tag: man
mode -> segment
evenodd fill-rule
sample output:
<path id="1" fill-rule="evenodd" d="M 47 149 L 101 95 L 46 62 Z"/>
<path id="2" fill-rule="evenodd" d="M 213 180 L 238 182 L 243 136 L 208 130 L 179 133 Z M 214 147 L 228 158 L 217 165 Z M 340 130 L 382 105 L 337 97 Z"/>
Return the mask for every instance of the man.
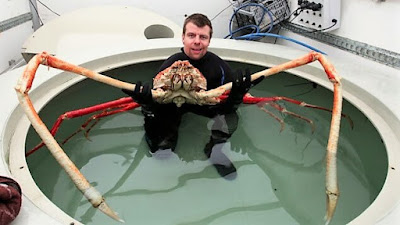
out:
<path id="1" fill-rule="evenodd" d="M 230 160 L 221 151 L 222 146 L 237 128 L 238 117 L 235 110 L 242 101 L 243 97 L 252 84 L 249 71 L 247 71 L 244 77 L 240 70 L 234 77 L 228 64 L 219 57 L 213 53 L 208 51 L 208 47 L 213 33 L 211 22 L 207 17 L 201 14 L 191 14 L 184 22 L 182 37 L 183 47 L 180 52 L 169 57 L 160 67 L 159 72 L 169 67 L 177 60 L 187 60 L 203 74 L 207 81 L 207 90 L 214 89 L 225 83 L 233 82 L 233 86 L 230 94 L 225 102 L 212 106 L 202 106 L 186 104 L 178 108 L 174 103 L 166 104 L 158 104 L 153 101 L 151 94 L 151 89 L 148 84 L 142 85 L 141 81 L 137 82 L 135 90 L 133 91 L 123 90 L 142 106 L 142 112 L 145 117 L 145 122 L 146 140 L 152 153 L 158 150 L 169 149 L 174 150 L 177 143 L 179 125 L 183 114 L 189 112 L 213 118 L 215 122 L 212 128 L 210 141 L 205 147 L 204 152 L 211 161 L 221 176 L 225 176 L 236 172 L 236 169 Z M 257 83 L 262 80 L 253 83 Z"/>

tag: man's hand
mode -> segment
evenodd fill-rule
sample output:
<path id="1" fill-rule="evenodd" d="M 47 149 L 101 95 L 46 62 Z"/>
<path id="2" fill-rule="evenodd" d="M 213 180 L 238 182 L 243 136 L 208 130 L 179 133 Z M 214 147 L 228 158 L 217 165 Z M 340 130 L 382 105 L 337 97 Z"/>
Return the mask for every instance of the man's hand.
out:
<path id="1" fill-rule="evenodd" d="M 133 100 L 143 106 L 149 106 L 154 103 L 152 96 L 150 85 L 149 83 L 145 83 L 142 87 L 142 82 L 140 81 L 139 80 L 136 84 L 135 88 L 133 91 L 125 89 L 122 89 L 123 92 L 132 97 Z"/>
<path id="2" fill-rule="evenodd" d="M 264 77 L 262 76 L 252 82 L 251 79 L 250 70 L 245 68 L 245 72 L 244 75 L 242 70 L 237 70 L 236 75 L 235 73 L 234 79 L 232 83 L 232 88 L 228 98 L 228 101 L 232 102 L 234 104 L 238 104 L 242 103 L 244 95 L 248 92 L 250 88 L 254 86 L 263 80 Z"/>
<path id="3" fill-rule="evenodd" d="M 232 87 L 229 97 L 233 99 L 236 104 L 237 104 L 241 103 L 244 95 L 249 91 L 251 84 L 251 79 L 249 69 L 246 69 L 244 75 L 242 70 L 238 70 L 235 75 L 233 80 Z"/>
<path id="4" fill-rule="evenodd" d="M 232 83 L 232 87 L 229 95 L 226 101 L 220 104 L 215 106 L 214 108 L 216 108 L 219 114 L 228 114 L 234 112 L 243 101 L 243 99 L 244 95 L 248 92 L 251 87 L 254 86 L 263 80 L 264 77 L 262 76 L 254 81 L 252 83 L 251 78 L 251 77 L 249 69 L 246 69 L 244 75 L 242 70 L 239 70 L 235 73 L 233 82 Z"/>

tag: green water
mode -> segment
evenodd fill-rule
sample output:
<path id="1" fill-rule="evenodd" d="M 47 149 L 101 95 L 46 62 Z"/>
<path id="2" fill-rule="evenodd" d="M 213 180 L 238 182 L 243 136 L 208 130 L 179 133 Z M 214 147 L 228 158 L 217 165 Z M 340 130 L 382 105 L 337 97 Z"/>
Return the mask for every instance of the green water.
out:
<path id="1" fill-rule="evenodd" d="M 224 224 L 228 225 L 289 224 L 322 224 L 325 212 L 325 165 L 324 158 L 330 122 L 330 114 L 323 111 L 304 108 L 287 103 L 280 103 L 288 109 L 313 120 L 316 127 L 313 134 L 309 124 L 301 120 L 276 112 L 285 121 L 285 128 L 281 133 L 279 123 L 254 105 L 244 105 L 239 108 L 240 120 L 238 129 L 222 149 L 239 171 L 235 180 L 222 179 L 204 155 L 203 149 L 209 138 L 211 123 L 209 119 L 190 114 L 183 116 L 176 153 L 159 157 L 151 156 L 144 140 L 143 119 L 139 109 L 106 118 L 100 121 L 89 134 L 90 142 L 80 133 L 62 147 L 85 176 L 105 197 L 107 202 L 128 224 L 171 225 Z M 363 212 L 374 200 L 382 187 L 387 171 L 387 155 L 379 134 L 366 117 L 356 108 L 345 101 L 343 111 L 353 119 L 355 125 L 353 130 L 347 121 L 342 122 L 338 153 L 338 172 L 341 195 L 332 224 L 345 224 Z M 46 196 L 68 214 L 85 224 L 119 224 L 93 208 L 76 188 L 45 147 L 28 158 L 29 168 L 35 181 Z M 49 127 L 61 113 L 125 96 L 119 90 L 90 80 L 86 80 L 73 86 L 58 96 L 39 113 Z M 266 79 L 250 91 L 255 96 L 284 96 L 331 108 L 332 92 L 290 74 L 283 73 Z M 106 73 L 125 81 L 149 80 L 162 62 L 150 62 L 118 69 Z M 77 129 L 85 121 L 87 117 L 65 121 L 57 136 L 57 140 L 62 140 Z M 31 149 L 39 140 L 32 128 L 28 135 L 26 148 Z M 250 67 L 253 73 L 264 68 L 231 62 L 233 68 Z"/>

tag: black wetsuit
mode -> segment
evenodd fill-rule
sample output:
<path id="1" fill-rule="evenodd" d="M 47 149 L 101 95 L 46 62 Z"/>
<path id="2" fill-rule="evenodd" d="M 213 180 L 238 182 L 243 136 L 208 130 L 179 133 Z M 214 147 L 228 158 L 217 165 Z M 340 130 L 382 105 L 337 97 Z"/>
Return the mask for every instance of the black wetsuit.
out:
<path id="1" fill-rule="evenodd" d="M 178 108 L 174 103 L 164 104 L 153 103 L 151 108 L 142 106 L 142 112 L 145 118 L 144 123 L 146 141 L 150 148 L 150 151 L 154 153 L 158 150 L 170 149 L 174 152 L 178 139 L 178 132 L 181 121 L 182 115 L 189 112 L 208 117 L 213 118 L 214 122 L 211 129 L 211 136 L 209 141 L 204 148 L 204 153 L 210 160 L 217 170 L 220 175 L 226 178 L 233 178 L 236 171 L 235 167 L 226 155 L 222 151 L 222 144 L 226 142 L 237 128 L 238 120 L 238 116 L 235 112 L 243 97 L 239 97 L 239 101 L 231 94 L 226 101 L 212 106 L 207 104 L 203 106 L 191 104 L 184 104 Z M 202 73 L 207 80 L 207 90 L 211 90 L 229 82 L 233 82 L 233 76 L 232 71 L 228 64 L 212 52 L 208 52 L 199 60 L 192 60 L 184 53 L 182 48 L 180 52 L 169 57 L 160 67 L 159 72 L 169 67 L 177 60 L 187 60 Z"/>
<path id="2" fill-rule="evenodd" d="M 178 130 L 181 120 L 182 115 L 187 112 L 191 112 L 200 115 L 215 119 L 212 128 L 212 134 L 209 143 L 205 146 L 204 153 L 210 158 L 213 146 L 217 144 L 226 142 L 227 140 L 237 128 L 238 116 L 234 107 L 227 107 L 233 110 L 224 110 L 224 102 L 214 106 L 202 106 L 190 104 L 184 104 L 179 108 L 173 103 L 168 104 L 158 104 L 155 110 L 150 111 L 142 110 L 145 117 L 145 122 L 146 140 L 152 152 L 164 149 L 169 149 L 174 150 L 178 139 Z M 230 66 L 218 56 L 211 52 L 207 52 L 200 60 L 192 60 L 184 53 L 182 47 L 181 51 L 169 57 L 160 67 L 159 72 L 169 67 L 177 60 L 187 60 L 203 74 L 207 81 L 207 90 L 213 89 L 233 80 L 233 75 Z M 236 171 L 229 159 L 229 166 L 223 165 L 219 169 L 216 165 L 217 170 L 222 169 L 221 175 L 225 175 Z M 228 159 L 223 157 L 225 161 Z"/>

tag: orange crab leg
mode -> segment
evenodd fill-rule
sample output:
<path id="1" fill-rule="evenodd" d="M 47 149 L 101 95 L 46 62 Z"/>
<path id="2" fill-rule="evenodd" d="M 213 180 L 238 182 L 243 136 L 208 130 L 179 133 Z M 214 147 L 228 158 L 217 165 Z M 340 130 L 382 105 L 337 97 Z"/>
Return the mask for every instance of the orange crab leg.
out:
<path id="1" fill-rule="evenodd" d="M 92 115 L 79 129 L 69 136 L 61 143 L 64 144 L 70 140 L 68 139 L 70 139 L 77 134 L 82 131 L 85 130 L 85 137 L 89 140 L 88 134 L 93 127 L 98 123 L 100 119 L 104 117 L 109 116 L 123 112 L 134 109 L 138 107 L 139 107 L 139 103 L 134 102 L 130 103 L 124 104 L 114 107 L 118 109 L 114 109 L 110 111 L 106 110 L 98 114 Z M 89 123 L 94 122 L 91 124 Z M 90 126 L 89 127 L 89 128 L 86 127 Z"/>
<path id="2" fill-rule="evenodd" d="M 19 81 L 18 86 L 20 88 L 19 92 L 24 93 L 28 93 L 32 85 L 36 71 L 40 63 L 41 64 L 46 65 L 55 68 L 75 73 L 105 84 L 121 89 L 134 90 L 135 84 L 128 83 L 100 74 L 85 68 L 67 62 L 50 55 L 46 52 L 43 52 L 36 55 L 32 58 L 27 66 L 25 71 L 23 75 Z M 156 90 L 152 90 L 152 94 L 153 98 L 159 98 L 164 95 L 164 93 Z"/>
<path id="3" fill-rule="evenodd" d="M 252 96 L 248 93 L 243 99 L 243 103 L 248 104 L 256 104 L 256 102 L 259 106 L 260 108 L 264 105 L 259 105 L 261 103 L 268 104 L 268 102 L 284 101 L 292 103 L 300 106 L 303 107 L 311 108 L 326 111 L 332 113 L 332 110 L 327 108 L 311 104 L 305 102 L 290 98 L 282 96 L 264 97 L 258 97 Z M 304 117 L 294 113 L 288 111 L 284 108 L 278 105 L 274 106 L 273 104 L 272 106 L 281 112 L 286 113 L 299 118 L 305 120 L 311 124 L 313 127 L 313 122 L 310 120 Z M 347 115 L 342 113 L 341 116 L 346 119 L 347 119 L 349 123 L 351 128 L 353 128 L 354 124 L 351 118 Z M 272 116 L 269 111 L 266 113 L 270 114 Z M 280 121 L 279 119 L 276 120 Z"/>
<path id="4" fill-rule="evenodd" d="M 45 125 L 38 115 L 28 95 L 28 91 L 30 90 L 34 76 L 40 63 L 49 63 L 52 67 L 55 63 L 58 68 L 63 67 L 63 63 L 57 63 L 46 53 L 35 55 L 28 63 L 22 76 L 19 80 L 15 88 L 21 107 L 25 112 L 33 127 L 46 145 L 53 156 L 70 177 L 73 182 L 94 207 L 97 208 L 107 215 L 116 220 L 123 222 L 119 217 L 106 203 L 103 197 L 87 180 L 75 165 L 64 152 Z"/>
<path id="5" fill-rule="evenodd" d="M 318 60 L 323 67 L 329 80 L 330 80 L 333 85 L 333 104 L 331 124 L 327 147 L 326 162 L 326 188 L 327 204 L 325 220 L 326 218 L 326 224 L 329 224 L 335 211 L 339 195 L 339 191 L 337 179 L 337 148 L 339 135 L 342 105 L 342 92 L 340 79 L 333 65 L 327 60 L 325 56 L 320 53 L 312 51 L 304 56 L 294 60 L 270 68 L 256 73 L 251 76 L 252 81 L 262 76 L 266 77 L 285 70 L 301 66 L 312 62 Z M 230 90 L 232 86 L 232 83 L 228 83 L 218 88 L 214 89 L 216 91 L 219 89 Z"/>
<path id="6" fill-rule="evenodd" d="M 337 148 L 339 136 L 340 125 L 342 105 L 342 92 L 340 78 L 332 64 L 321 54 L 316 52 L 310 52 L 310 53 L 300 58 L 260 72 L 252 75 L 252 80 L 256 79 L 260 76 L 268 76 L 280 72 L 280 71 L 296 67 L 318 60 L 323 67 L 329 79 L 333 85 L 333 104 L 331 124 L 327 147 L 326 162 L 326 193 L 327 199 L 326 218 L 326 224 L 330 223 L 336 208 L 339 195 L 339 191 L 337 179 Z"/>
<path id="7" fill-rule="evenodd" d="M 133 101 L 131 97 L 125 97 L 120 99 L 81 109 L 76 110 L 67 112 L 60 115 L 49 132 L 54 136 L 55 136 L 59 128 L 64 120 L 79 117 L 103 110 L 108 110 L 116 108 L 119 108 L 115 110 L 108 111 L 98 114 L 92 116 L 82 125 L 80 129 L 63 141 L 62 144 L 64 144 L 73 136 L 83 129 L 85 129 L 92 120 L 95 120 L 105 116 L 111 115 L 122 112 L 127 111 L 139 107 L 139 104 Z M 26 153 L 26 157 L 28 157 L 39 149 L 45 145 L 43 141 Z"/>

